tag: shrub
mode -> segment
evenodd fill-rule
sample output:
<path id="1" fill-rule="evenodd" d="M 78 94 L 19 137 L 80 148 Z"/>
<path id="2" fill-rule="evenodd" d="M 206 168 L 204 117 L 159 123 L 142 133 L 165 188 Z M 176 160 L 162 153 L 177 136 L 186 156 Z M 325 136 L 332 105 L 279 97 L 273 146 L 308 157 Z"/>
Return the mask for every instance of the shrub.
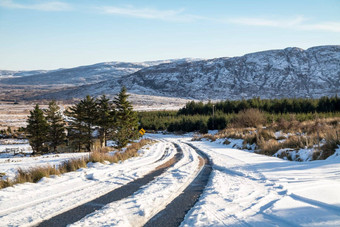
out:
<path id="1" fill-rule="evenodd" d="M 291 127 L 290 122 L 283 118 L 280 118 L 278 122 L 277 121 L 277 125 L 276 128 L 280 130 L 287 131 L 290 127 L 290 125 Z"/>
<path id="2" fill-rule="evenodd" d="M 8 179 L 4 180 L 5 179 L 0 179 L 0 189 L 12 186 L 13 185 L 13 181 L 12 181 Z"/>
<path id="3" fill-rule="evenodd" d="M 209 134 L 206 134 L 202 135 L 202 139 L 203 138 L 210 140 L 211 142 L 216 141 L 216 137 L 213 135 Z"/>
<path id="4" fill-rule="evenodd" d="M 291 136 L 281 145 L 285 148 L 290 148 L 295 149 L 304 148 L 306 145 L 306 141 L 301 138 L 301 136 Z"/>
<path id="5" fill-rule="evenodd" d="M 340 131 L 335 130 L 331 130 L 333 131 L 328 132 L 325 139 L 325 143 L 321 148 L 321 152 L 319 158 L 320 159 L 325 159 L 334 154 L 335 150 L 337 149 L 340 144 Z"/>
<path id="6" fill-rule="evenodd" d="M 244 127 L 256 127 L 260 125 L 262 125 L 266 123 L 266 118 L 262 111 L 261 111 L 257 109 L 246 109 L 248 110 L 244 110 L 238 113 L 234 119 L 234 125 L 241 128 Z"/>
<path id="7" fill-rule="evenodd" d="M 273 155 L 280 149 L 281 149 L 281 144 L 276 141 L 277 140 L 271 139 L 268 141 L 266 141 L 262 139 L 257 144 L 260 151 L 259 153 L 272 156 Z"/>
<path id="8" fill-rule="evenodd" d="M 259 128 L 258 130 L 257 128 L 257 137 L 262 138 L 265 140 L 276 139 L 275 135 L 273 131 L 268 129 L 263 129 Z"/>

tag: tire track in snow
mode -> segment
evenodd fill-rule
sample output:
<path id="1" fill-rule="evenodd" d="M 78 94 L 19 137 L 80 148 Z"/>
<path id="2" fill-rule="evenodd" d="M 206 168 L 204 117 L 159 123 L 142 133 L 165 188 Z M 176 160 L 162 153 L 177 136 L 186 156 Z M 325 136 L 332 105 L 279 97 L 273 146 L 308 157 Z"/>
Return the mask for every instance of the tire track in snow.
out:
<path id="1" fill-rule="evenodd" d="M 187 213 L 195 204 L 199 199 L 208 182 L 212 169 L 209 158 L 205 155 L 202 151 L 190 144 L 186 144 L 195 150 L 200 156 L 200 164 L 201 170 L 194 180 L 186 187 L 182 193 L 178 196 L 161 211 L 153 217 L 144 225 L 145 227 L 162 226 L 179 226 L 182 221 Z M 180 149 L 179 145 L 175 144 L 176 148 Z"/>
<path id="2" fill-rule="evenodd" d="M 278 223 L 283 226 L 292 226 L 297 225 L 278 218 L 265 212 L 275 203 L 287 195 L 287 191 L 282 186 L 278 186 L 273 182 L 267 179 L 262 173 L 258 171 L 249 164 L 239 159 L 230 156 L 226 154 L 221 154 L 210 149 L 207 148 L 203 151 L 207 150 L 213 153 L 213 157 L 209 152 L 207 155 L 214 160 L 213 166 L 214 174 L 219 173 L 223 175 L 229 175 L 233 181 L 231 185 L 229 197 L 224 197 L 225 193 L 220 194 L 211 192 L 215 190 L 213 184 L 214 176 L 207 187 L 207 194 L 203 194 L 202 198 L 188 214 L 188 219 L 181 225 L 186 226 L 190 226 L 201 222 L 208 221 L 213 226 L 226 226 L 234 224 L 244 226 L 252 226 L 251 221 L 247 219 L 258 215 L 263 217 L 272 223 Z M 231 159 L 245 164 L 241 168 L 228 168 L 223 166 L 219 161 L 223 156 L 226 156 Z M 243 191 L 239 192 L 243 184 L 247 184 L 248 189 L 250 185 L 253 186 L 253 190 Z M 225 208 L 217 210 L 215 206 L 216 203 L 220 204 L 225 204 Z M 204 220 L 204 215 L 210 215 L 215 217 Z M 237 194 L 242 193 L 242 196 L 232 196 L 236 193 Z M 234 205 L 236 200 L 238 201 L 238 205 Z M 237 213 L 233 212 L 233 208 L 237 210 Z M 209 199 L 215 200 L 210 202 Z M 257 190 L 261 188 L 261 192 Z M 216 160 L 218 164 L 215 163 Z"/>
<path id="3" fill-rule="evenodd" d="M 143 186 L 154 180 L 154 178 L 164 173 L 167 169 L 171 167 L 181 159 L 183 155 L 182 151 L 177 144 L 174 144 L 177 150 L 177 152 L 174 157 L 165 163 L 157 167 L 155 170 L 141 178 L 137 179 L 98 198 L 79 206 L 60 214 L 45 221 L 36 226 L 44 226 L 49 227 L 58 226 L 65 226 L 73 223 L 81 219 L 87 215 L 103 207 L 107 204 L 123 199 L 131 195 L 137 191 Z M 158 161 L 164 159 L 167 155 L 163 155 Z M 169 152 L 166 149 L 164 153 Z"/>

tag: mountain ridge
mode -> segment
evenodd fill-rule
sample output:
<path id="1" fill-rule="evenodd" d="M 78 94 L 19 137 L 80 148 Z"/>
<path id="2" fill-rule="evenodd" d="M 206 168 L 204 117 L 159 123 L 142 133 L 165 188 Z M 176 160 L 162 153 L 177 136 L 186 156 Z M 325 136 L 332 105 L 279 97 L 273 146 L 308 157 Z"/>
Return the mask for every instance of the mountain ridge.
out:
<path id="1" fill-rule="evenodd" d="M 88 94 L 96 96 L 103 94 L 112 95 L 116 94 L 122 86 L 126 86 L 129 92 L 135 94 L 185 98 L 202 100 L 231 99 L 237 99 L 257 97 L 266 98 L 301 97 L 317 98 L 323 96 L 333 96 L 340 93 L 340 45 L 315 46 L 305 50 L 297 47 L 290 47 L 283 49 L 261 51 L 236 57 L 225 57 L 203 60 L 192 61 L 188 60 L 167 62 L 145 67 L 129 74 L 109 78 L 100 82 L 88 85 L 83 84 L 80 86 L 50 93 L 34 98 L 55 98 L 65 99 L 70 97 L 81 98 Z"/>

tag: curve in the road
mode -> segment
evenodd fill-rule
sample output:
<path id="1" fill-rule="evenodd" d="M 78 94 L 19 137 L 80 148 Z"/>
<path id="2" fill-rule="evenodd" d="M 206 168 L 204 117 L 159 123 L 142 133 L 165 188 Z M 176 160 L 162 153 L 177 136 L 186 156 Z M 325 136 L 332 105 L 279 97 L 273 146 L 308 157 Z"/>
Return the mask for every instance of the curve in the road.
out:
<path id="1" fill-rule="evenodd" d="M 174 144 L 177 150 L 177 152 L 174 157 L 163 165 L 157 167 L 156 170 L 148 174 L 141 178 L 135 180 L 127 184 L 91 201 L 60 214 L 42 222 L 36 226 L 43 227 L 55 227 L 65 226 L 73 223 L 81 219 L 87 215 L 101 208 L 107 204 L 116 201 L 120 200 L 127 197 L 131 195 L 137 191 L 143 186 L 147 184 L 151 181 L 156 177 L 160 175 L 177 162 L 181 159 L 183 155 L 182 151 L 177 144 Z"/>
<path id="2" fill-rule="evenodd" d="M 165 226 L 169 227 L 173 226 L 176 227 L 180 225 L 188 211 L 195 205 L 207 184 L 212 170 L 211 164 L 209 158 L 200 150 L 194 146 L 188 143 L 187 145 L 191 147 L 202 157 L 204 161 L 204 165 L 202 169 L 195 179 L 190 183 L 186 189 L 177 197 L 161 211 L 148 221 L 143 227 L 152 227 Z"/>

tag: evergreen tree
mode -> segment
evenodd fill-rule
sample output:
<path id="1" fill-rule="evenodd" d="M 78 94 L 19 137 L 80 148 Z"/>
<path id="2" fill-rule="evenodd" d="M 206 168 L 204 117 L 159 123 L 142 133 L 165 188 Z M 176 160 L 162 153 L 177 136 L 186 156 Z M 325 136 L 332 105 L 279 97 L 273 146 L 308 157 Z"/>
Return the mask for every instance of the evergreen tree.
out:
<path id="1" fill-rule="evenodd" d="M 69 141 L 69 145 L 77 148 L 78 152 L 80 152 L 83 144 L 85 143 L 86 139 L 84 131 L 85 131 L 84 128 L 81 117 L 82 115 L 82 111 L 80 107 L 79 103 L 77 104 L 72 106 L 64 112 L 69 117 L 68 126 L 67 128 L 68 132 L 67 137 Z"/>
<path id="2" fill-rule="evenodd" d="M 44 115 L 43 111 L 40 109 L 38 104 L 37 104 L 34 109 L 34 110 L 30 111 L 30 115 L 28 118 L 27 122 L 28 124 L 26 128 L 27 136 L 29 140 L 29 142 L 33 150 L 33 154 L 38 153 L 44 152 L 45 144 L 44 144 L 47 140 L 48 128 L 48 124 Z"/>
<path id="3" fill-rule="evenodd" d="M 96 104 L 94 98 L 88 95 L 86 98 L 82 100 L 77 104 L 71 107 L 64 113 L 68 116 L 71 117 L 71 121 L 69 123 L 69 137 L 70 141 L 78 147 L 78 151 L 81 151 L 81 148 L 84 144 L 87 151 L 91 151 L 91 146 L 93 143 L 92 136 L 94 131 L 94 127 L 97 119 Z"/>
<path id="4" fill-rule="evenodd" d="M 133 110 L 133 108 L 131 104 L 128 100 L 129 95 L 126 93 L 127 91 L 125 87 L 123 87 L 117 97 L 116 96 L 113 102 L 114 102 L 116 110 L 116 114 L 115 121 L 116 129 L 113 138 L 119 148 L 126 146 L 129 141 L 130 143 L 130 140 L 138 138 L 138 120 L 137 115 Z"/>
<path id="5" fill-rule="evenodd" d="M 105 95 L 102 95 L 97 101 L 97 121 L 96 123 L 99 127 L 99 135 L 101 143 L 101 146 L 107 146 L 107 139 L 109 134 L 114 128 L 114 111 L 111 103 L 110 103 L 108 97 L 107 99 Z"/>
<path id="6" fill-rule="evenodd" d="M 65 123 L 62 116 L 60 112 L 60 108 L 56 103 L 55 101 L 51 101 L 47 110 L 46 111 L 46 118 L 49 124 L 48 140 L 55 153 L 57 146 L 61 145 L 63 143 L 66 136 L 65 133 Z"/>

